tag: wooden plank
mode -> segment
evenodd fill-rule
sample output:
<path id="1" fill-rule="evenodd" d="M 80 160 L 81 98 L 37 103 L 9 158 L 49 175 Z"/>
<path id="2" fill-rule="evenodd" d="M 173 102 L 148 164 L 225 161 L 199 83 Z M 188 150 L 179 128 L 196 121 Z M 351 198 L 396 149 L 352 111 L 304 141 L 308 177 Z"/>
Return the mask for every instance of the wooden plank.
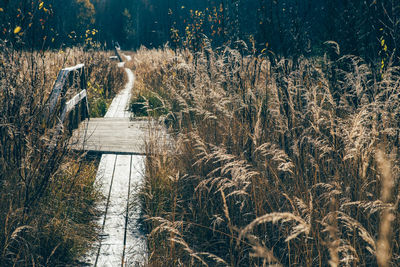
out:
<path id="1" fill-rule="evenodd" d="M 127 153 L 143 155 L 145 154 L 145 145 L 149 138 L 150 130 L 156 128 L 160 131 L 164 132 L 165 137 L 166 133 L 158 123 L 153 121 L 139 120 L 132 121 L 127 118 L 101 118 L 99 119 L 92 119 L 81 124 L 78 130 L 74 131 L 73 135 L 70 140 L 70 147 L 75 150 L 79 150 L 95 152 L 112 153 Z"/>
<path id="2" fill-rule="evenodd" d="M 49 108 L 49 116 L 53 114 L 55 108 L 64 85 L 66 78 L 69 72 L 63 69 L 59 73 L 54 86 L 50 95 L 48 99 L 48 103 L 47 104 Z"/>
<path id="3" fill-rule="evenodd" d="M 50 116 L 53 112 L 58 101 L 58 99 L 60 95 L 67 78 L 68 74 L 72 71 L 78 70 L 84 68 L 84 64 L 78 64 L 78 65 L 71 67 L 65 68 L 61 70 L 60 71 L 57 78 L 51 93 L 48 100 L 49 112 Z"/>
<path id="4" fill-rule="evenodd" d="M 87 93 L 85 89 L 83 90 L 72 98 L 72 99 L 67 102 L 65 106 L 65 112 L 67 113 L 71 111 L 77 104 L 85 98 L 87 97 Z"/>
<path id="5" fill-rule="evenodd" d="M 103 216 L 98 220 L 98 224 L 101 228 L 101 232 L 99 242 L 95 247 L 87 256 L 84 261 L 89 265 L 93 266 L 97 266 L 102 245 L 102 241 L 107 238 L 108 233 L 105 232 L 105 225 L 107 218 L 108 207 L 110 200 L 110 196 L 113 180 L 114 175 L 114 171 L 116 163 L 117 155 L 111 154 L 103 154 L 101 159 L 96 177 L 96 187 L 100 188 L 101 192 L 106 198 L 98 204 L 97 209 L 104 211 Z"/>
<path id="6" fill-rule="evenodd" d="M 129 114 L 126 110 L 133 84 L 133 74 L 130 70 L 125 69 L 128 75 L 128 83 L 124 90 L 114 99 L 105 117 L 87 120 L 73 133 L 71 140 L 71 148 L 88 150 L 95 149 L 100 152 L 129 153 L 128 155 L 103 154 L 95 182 L 102 184 L 101 189 L 108 200 L 98 206 L 106 212 L 100 222 L 103 232 L 97 249 L 88 254 L 87 263 L 96 266 L 143 266 L 147 260 L 146 237 L 139 231 L 140 205 L 139 200 L 132 210 L 130 200 L 139 198 L 139 192 L 142 185 L 145 169 L 145 157 L 132 154 L 144 154 L 145 137 L 151 127 L 161 127 L 157 122 L 145 120 L 129 120 Z"/>
<path id="7" fill-rule="evenodd" d="M 95 266 L 141 266 L 146 262 L 147 256 L 146 242 L 145 238 L 139 229 L 140 207 L 140 202 L 131 210 L 129 200 L 139 200 L 139 196 L 140 188 L 143 184 L 143 180 L 145 169 L 145 156 L 103 154 L 96 178 L 96 182 L 107 199 L 98 207 L 105 210 L 104 216 L 99 220 L 99 224 L 102 225 L 102 233 L 100 241 L 96 248 L 86 259 L 86 263 Z"/>
<path id="8" fill-rule="evenodd" d="M 146 156 L 134 155 L 132 157 L 130 179 L 130 200 L 129 198 L 130 205 L 127 211 L 129 215 L 125 231 L 127 232 L 125 246 L 125 262 L 124 266 L 145 266 L 147 259 L 147 247 L 146 238 L 140 230 L 141 226 L 140 223 L 141 210 L 142 208 L 140 198 L 140 191 L 144 183 Z M 131 204 L 135 202 L 135 206 Z"/>
<path id="9" fill-rule="evenodd" d="M 78 64 L 75 66 L 69 67 L 62 69 L 68 71 L 70 71 L 68 72 L 84 68 L 84 64 Z"/>
<path id="10" fill-rule="evenodd" d="M 76 105 L 80 103 L 85 97 L 86 99 L 86 104 L 87 114 L 89 114 L 88 106 L 87 103 L 88 103 L 87 98 L 87 93 L 85 89 L 76 95 L 66 103 L 62 112 L 60 116 L 60 123 L 63 123 L 65 119 L 67 114 L 72 110 L 74 109 Z"/>
<path id="11" fill-rule="evenodd" d="M 98 266 L 121 266 L 123 261 L 122 262 L 123 249 L 124 245 L 125 221 L 124 215 L 126 207 L 129 188 L 129 179 L 131 163 L 131 155 L 117 155 L 112 184 L 109 196 L 109 205 L 107 211 L 104 227 L 104 232 L 107 234 L 102 241 L 98 256 L 96 261 Z"/>
<path id="12" fill-rule="evenodd" d="M 128 68 L 124 68 L 128 78 L 128 81 L 124 88 L 113 100 L 105 116 L 107 118 L 127 118 L 131 115 L 129 111 L 127 111 L 128 106 L 131 96 L 131 91 L 133 87 L 134 81 L 134 76 L 133 72 L 129 69 Z M 119 67 L 123 67 L 123 65 Z"/>

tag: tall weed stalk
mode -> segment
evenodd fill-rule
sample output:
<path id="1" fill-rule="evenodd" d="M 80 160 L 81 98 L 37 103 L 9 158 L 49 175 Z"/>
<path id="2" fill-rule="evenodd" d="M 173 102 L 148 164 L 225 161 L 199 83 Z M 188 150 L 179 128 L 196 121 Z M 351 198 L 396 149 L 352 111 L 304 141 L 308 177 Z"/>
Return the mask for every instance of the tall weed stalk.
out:
<path id="1" fill-rule="evenodd" d="M 132 66 L 137 75 L 136 92 L 150 91 L 161 96 L 169 113 L 164 118 L 176 145 L 176 151 L 166 151 L 157 139 L 149 145 L 149 155 L 147 161 L 146 186 L 143 191 L 143 205 L 149 233 L 150 263 L 156 266 L 263 266 L 272 265 L 295 266 L 372 266 L 395 266 L 400 264 L 399 166 L 400 124 L 400 108 L 399 69 L 393 66 L 377 74 L 360 57 L 342 56 L 336 61 L 320 58 L 310 59 L 302 58 L 295 62 L 285 59 L 272 63 L 262 56 L 245 55 L 227 47 L 217 51 L 206 49 L 194 55 L 187 50 L 173 51 L 167 48 L 156 50 L 141 49 L 135 55 Z"/>
<path id="2" fill-rule="evenodd" d="M 68 135 L 67 130 L 58 141 L 53 150 L 48 148 L 55 130 L 52 126 L 46 129 L 44 122 L 47 114 L 45 104 L 60 69 L 85 62 L 88 80 L 92 84 L 97 84 L 108 92 L 102 99 L 111 98 L 124 79 L 123 73 L 107 61 L 108 53 L 103 52 L 89 53 L 77 48 L 64 51 L 29 52 L 14 49 L 3 42 L 0 46 L 0 250 L 0 266 L 64 266 L 70 264 L 77 265 L 79 256 L 83 255 L 96 235 L 96 227 L 92 220 L 98 212 L 93 208 L 96 201 L 100 197 L 93 185 L 96 172 L 96 162 L 88 161 L 80 154 L 72 154 L 68 149 Z M 90 102 L 100 96 L 89 87 Z"/>

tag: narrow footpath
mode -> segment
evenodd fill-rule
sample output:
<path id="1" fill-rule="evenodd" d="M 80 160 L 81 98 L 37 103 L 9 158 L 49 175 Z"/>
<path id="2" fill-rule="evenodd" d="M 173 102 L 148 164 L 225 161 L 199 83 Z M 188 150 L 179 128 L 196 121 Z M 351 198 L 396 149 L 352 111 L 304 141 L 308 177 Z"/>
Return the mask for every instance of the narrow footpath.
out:
<path id="1" fill-rule="evenodd" d="M 143 181 L 145 166 L 145 156 L 139 155 L 129 155 L 103 154 L 100 162 L 96 180 L 106 198 L 100 205 L 99 209 L 104 210 L 104 216 L 100 219 L 99 223 L 102 227 L 102 231 L 99 243 L 93 252 L 89 256 L 88 263 L 93 266 L 108 266 L 112 267 L 119 266 L 142 266 L 145 262 L 147 258 L 146 243 L 145 237 L 140 233 L 139 228 L 140 204 L 130 206 L 129 204 L 136 199 Z M 128 68 L 124 68 L 128 77 L 128 81 L 124 89 L 115 97 L 106 114 L 105 117 L 110 118 L 129 118 L 130 114 L 127 110 L 134 82 L 134 76 L 132 71 Z M 131 60 L 130 56 L 125 56 L 127 61 Z M 119 63 L 119 67 L 124 67 L 124 63 Z"/>

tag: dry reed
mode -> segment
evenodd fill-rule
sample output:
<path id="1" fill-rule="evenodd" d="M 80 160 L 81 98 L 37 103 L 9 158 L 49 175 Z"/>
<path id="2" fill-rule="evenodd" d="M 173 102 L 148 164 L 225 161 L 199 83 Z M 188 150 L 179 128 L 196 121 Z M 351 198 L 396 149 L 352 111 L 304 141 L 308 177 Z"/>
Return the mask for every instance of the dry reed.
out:
<path id="1" fill-rule="evenodd" d="M 174 51 L 167 48 L 156 50 L 140 49 L 134 56 L 132 66 L 137 76 L 136 91 L 151 91 L 162 97 L 168 113 L 164 118 L 176 145 L 176 151 L 167 151 L 157 140 L 149 145 L 149 156 L 147 162 L 146 186 L 143 192 L 143 205 L 149 233 L 150 264 L 156 266 L 265 266 L 269 265 L 298 266 L 369 266 L 374 265 L 395 266 L 400 264 L 399 179 L 400 112 L 399 69 L 393 66 L 377 73 L 361 59 L 353 56 L 344 56 L 335 61 L 324 58 L 302 58 L 295 62 L 288 59 L 272 62 L 260 56 L 244 55 L 227 47 L 217 52 L 207 48 L 195 55 L 186 50 Z M 173 184 L 167 177 L 179 175 Z"/>
<path id="2" fill-rule="evenodd" d="M 60 69 L 85 62 L 88 81 L 109 92 L 103 99 L 111 98 L 124 79 L 123 72 L 106 60 L 110 53 L 102 52 L 86 52 L 78 48 L 62 51 L 30 52 L 13 49 L 3 42 L 0 46 L 0 195 L 0 266 L 65 266 L 69 264 L 79 265 L 78 259 L 90 246 L 96 235 L 96 225 L 92 222 L 98 212 L 93 208 L 99 196 L 93 185 L 96 171 L 96 163 L 85 159 L 85 155 L 73 154 L 67 149 L 68 137 L 67 131 L 58 141 L 54 149 L 49 149 L 49 143 L 54 133 L 54 128 L 45 129 L 43 119 L 46 115 L 45 103 Z M 100 93 L 88 88 L 92 102 Z"/>

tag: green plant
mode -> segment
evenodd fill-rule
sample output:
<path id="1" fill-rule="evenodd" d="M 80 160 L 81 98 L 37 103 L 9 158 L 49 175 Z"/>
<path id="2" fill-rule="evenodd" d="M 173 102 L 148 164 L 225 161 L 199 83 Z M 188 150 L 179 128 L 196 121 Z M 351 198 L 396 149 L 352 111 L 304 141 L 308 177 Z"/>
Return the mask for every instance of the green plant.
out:
<path id="1" fill-rule="evenodd" d="M 147 107 L 147 99 L 140 95 L 131 100 L 130 109 L 130 110 L 134 115 L 135 116 L 148 116 Z"/>
<path id="2" fill-rule="evenodd" d="M 107 110 L 107 103 L 104 99 L 100 98 L 91 102 L 90 105 L 91 109 L 90 110 L 90 117 L 102 117 L 106 114 Z"/>
<path id="3" fill-rule="evenodd" d="M 143 116 L 159 117 L 168 113 L 168 111 L 164 104 L 162 99 L 160 97 L 153 93 L 147 93 L 146 96 L 140 94 L 135 97 L 131 100 L 130 106 L 130 110 L 133 114 L 133 115 L 138 117 Z"/>

